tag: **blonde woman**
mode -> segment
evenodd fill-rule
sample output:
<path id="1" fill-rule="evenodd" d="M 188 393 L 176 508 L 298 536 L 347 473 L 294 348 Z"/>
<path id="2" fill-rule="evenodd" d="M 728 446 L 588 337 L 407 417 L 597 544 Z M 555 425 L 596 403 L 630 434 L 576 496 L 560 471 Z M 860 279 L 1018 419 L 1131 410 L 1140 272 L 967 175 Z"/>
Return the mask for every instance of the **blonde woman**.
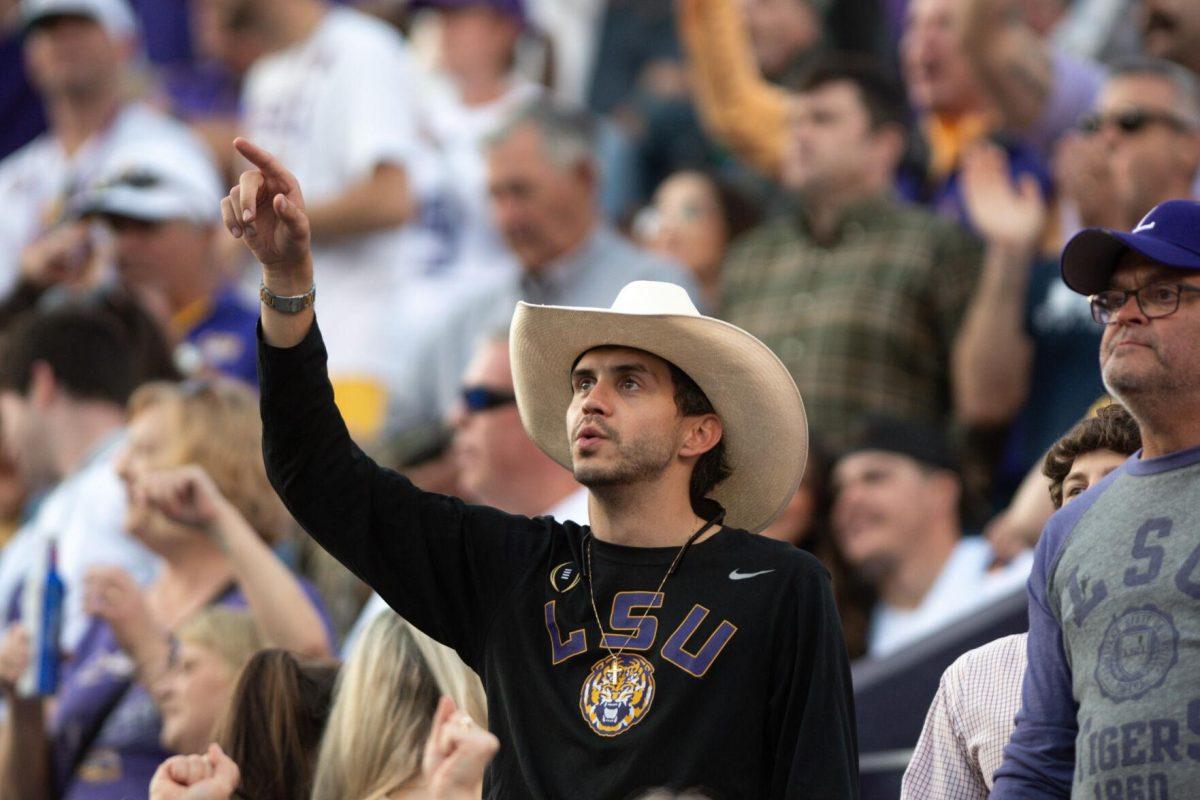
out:
<path id="1" fill-rule="evenodd" d="M 447 695 L 478 724 L 486 725 L 484 693 L 479 681 L 454 652 L 430 639 L 389 610 L 373 619 L 356 644 L 340 675 L 333 708 L 320 749 L 312 800 L 383 800 L 426 796 L 417 790 L 422 784 L 422 755 L 441 696 Z"/>
<path id="2" fill-rule="evenodd" d="M 257 624 L 247 612 L 230 608 L 215 607 L 201 611 L 181 626 L 174 636 L 176 641 L 169 670 L 154 688 L 154 698 L 162 717 L 160 740 L 164 748 L 175 753 L 201 752 L 213 739 L 217 722 L 228 704 L 239 675 L 250 658 L 265 646 Z"/>

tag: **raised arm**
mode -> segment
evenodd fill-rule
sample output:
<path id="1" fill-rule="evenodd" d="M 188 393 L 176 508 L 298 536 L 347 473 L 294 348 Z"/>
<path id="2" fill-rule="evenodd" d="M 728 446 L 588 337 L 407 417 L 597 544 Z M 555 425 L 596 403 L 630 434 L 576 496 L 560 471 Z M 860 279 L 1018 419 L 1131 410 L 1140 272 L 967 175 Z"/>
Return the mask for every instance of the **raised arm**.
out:
<path id="1" fill-rule="evenodd" d="M 268 477 L 294 518 L 330 553 L 376 590 L 393 607 L 424 632 L 455 649 L 471 665 L 486 634 L 486 623 L 550 532 L 552 523 L 517 517 L 420 490 L 398 474 L 380 467 L 354 444 L 335 405 L 326 365 L 326 353 L 311 306 L 291 315 L 263 304 L 259 356 L 264 456 Z M 302 295 L 314 285 L 309 222 L 298 182 L 273 156 L 240 138 L 235 146 L 257 169 L 245 172 L 222 204 L 223 221 L 232 235 L 243 240 L 262 265 L 264 287 L 277 295 Z"/>
<path id="2" fill-rule="evenodd" d="M 745 23 L 733 0 L 676 0 L 679 28 L 688 59 L 698 110 L 705 125 L 741 158 L 755 168 L 774 178 L 779 173 L 787 141 L 787 96 L 784 90 L 772 85 L 763 78 L 755 64 Z"/>
<path id="3" fill-rule="evenodd" d="M 963 193 L 973 226 L 986 238 L 984 269 L 954 346 L 952 364 L 956 411 L 961 421 L 972 426 L 1004 425 L 1015 415 L 1028 396 L 1033 357 L 1033 342 L 1023 326 L 1031 263 L 1045 222 L 1045 209 L 1036 180 L 1030 175 L 1022 175 L 1017 186 L 1012 184 L 1004 151 L 992 144 L 971 150 L 964 160 L 962 178 Z"/>
<path id="4" fill-rule="evenodd" d="M 1040 119 L 1052 95 L 1054 75 L 1051 47 L 1023 18 L 1017 0 L 961 0 L 963 8 L 963 49 L 976 67 L 977 72 L 998 105 L 1008 127 L 1017 130 L 1028 128 Z"/>
<path id="5" fill-rule="evenodd" d="M 243 240 L 262 266 L 262 282 L 268 291 L 277 296 L 294 296 L 306 294 L 313 286 L 313 266 L 311 254 L 311 228 L 299 184 L 295 177 L 270 154 L 242 137 L 235 141 L 235 148 L 256 168 L 242 173 L 237 184 L 221 202 L 222 219 L 232 236 Z M 261 310 L 262 330 L 265 342 L 275 348 L 293 347 L 305 338 L 315 317 L 311 306 L 295 314 L 284 314 L 263 303 Z"/>
<path id="6" fill-rule="evenodd" d="M 173 520 L 212 537 L 226 554 L 239 587 L 268 645 L 315 657 L 331 656 L 331 647 L 320 613 L 300 582 L 251 527 L 234 506 L 225 498 L 207 473 L 198 466 L 191 465 L 140 475 L 132 490 Z"/>

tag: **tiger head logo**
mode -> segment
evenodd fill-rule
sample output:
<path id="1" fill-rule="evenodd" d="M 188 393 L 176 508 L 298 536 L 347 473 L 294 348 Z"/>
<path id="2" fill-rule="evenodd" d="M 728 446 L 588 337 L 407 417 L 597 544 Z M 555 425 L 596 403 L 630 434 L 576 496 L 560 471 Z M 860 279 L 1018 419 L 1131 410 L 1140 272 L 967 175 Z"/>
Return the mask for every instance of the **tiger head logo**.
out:
<path id="1" fill-rule="evenodd" d="M 643 657 L 633 654 L 621 654 L 603 658 L 593 666 L 582 688 L 580 702 L 581 713 L 594 732 L 605 737 L 613 737 L 625 732 L 641 721 L 649 711 L 654 698 L 655 687 L 652 664 Z"/>

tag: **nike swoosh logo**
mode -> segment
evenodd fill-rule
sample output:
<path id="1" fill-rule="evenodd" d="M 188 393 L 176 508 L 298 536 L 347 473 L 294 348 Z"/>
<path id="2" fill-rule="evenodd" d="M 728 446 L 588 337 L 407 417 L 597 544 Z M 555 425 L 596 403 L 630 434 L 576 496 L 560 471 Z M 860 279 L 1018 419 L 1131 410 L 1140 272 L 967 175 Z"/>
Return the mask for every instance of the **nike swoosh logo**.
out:
<path id="1" fill-rule="evenodd" d="M 742 580 L 756 577 L 776 571 L 774 569 L 770 569 L 749 573 L 742 573 L 735 569 L 729 575 L 729 580 Z"/>

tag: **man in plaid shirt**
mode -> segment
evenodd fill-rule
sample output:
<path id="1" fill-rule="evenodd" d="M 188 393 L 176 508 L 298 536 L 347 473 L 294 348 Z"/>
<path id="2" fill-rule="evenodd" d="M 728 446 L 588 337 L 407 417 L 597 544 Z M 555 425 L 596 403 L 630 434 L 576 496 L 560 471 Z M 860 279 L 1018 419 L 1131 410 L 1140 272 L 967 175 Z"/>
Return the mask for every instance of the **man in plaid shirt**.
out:
<path id="1" fill-rule="evenodd" d="M 950 222 L 892 199 L 892 177 L 905 149 L 903 92 L 875 64 L 844 56 L 831 58 L 807 74 L 792 102 L 790 151 L 783 169 L 783 183 L 795 194 L 797 211 L 748 233 L 731 251 L 723 274 L 722 317 L 759 337 L 779 355 L 803 391 L 812 426 L 835 451 L 845 446 L 861 416 L 874 413 L 940 425 L 950 413 L 949 362 L 953 341 L 980 270 L 981 249 L 967 234 Z"/>

